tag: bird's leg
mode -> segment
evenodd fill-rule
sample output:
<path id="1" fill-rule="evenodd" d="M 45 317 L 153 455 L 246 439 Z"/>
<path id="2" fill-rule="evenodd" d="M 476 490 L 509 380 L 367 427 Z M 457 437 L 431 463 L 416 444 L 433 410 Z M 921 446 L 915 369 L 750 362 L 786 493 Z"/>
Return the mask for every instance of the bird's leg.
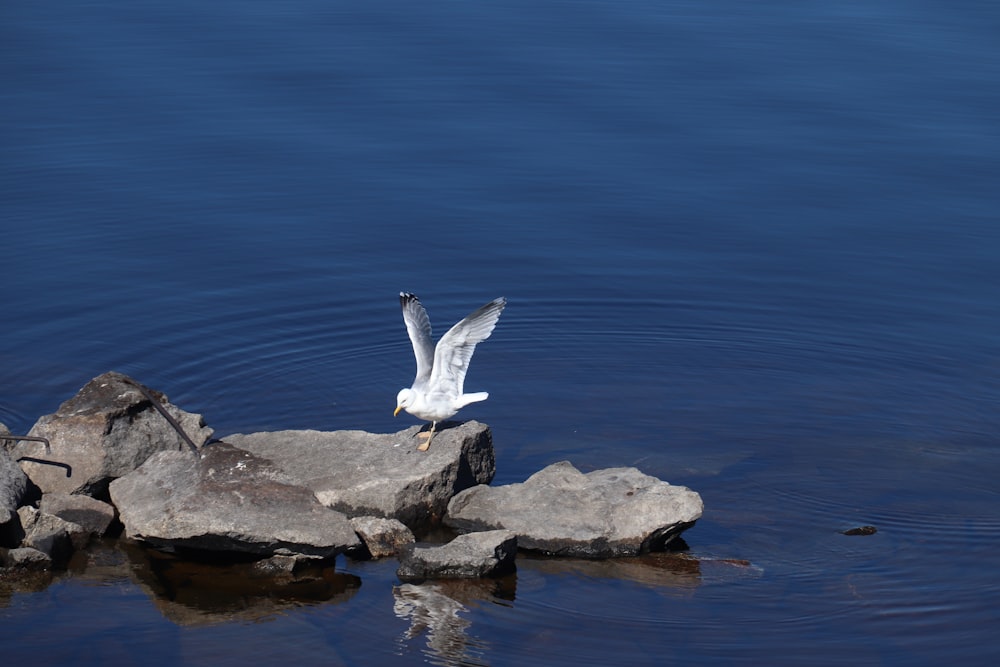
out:
<path id="1" fill-rule="evenodd" d="M 436 421 L 432 422 L 432 426 L 429 432 L 417 434 L 421 437 L 426 437 L 426 440 L 417 447 L 418 451 L 427 451 L 429 447 L 431 441 L 435 433 Z"/>

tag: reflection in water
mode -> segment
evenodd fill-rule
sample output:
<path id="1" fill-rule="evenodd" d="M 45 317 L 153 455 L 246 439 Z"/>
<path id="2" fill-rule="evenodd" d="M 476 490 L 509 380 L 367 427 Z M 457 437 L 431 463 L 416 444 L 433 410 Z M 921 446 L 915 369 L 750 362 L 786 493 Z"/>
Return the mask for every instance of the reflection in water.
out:
<path id="1" fill-rule="evenodd" d="M 280 572 L 263 561 L 224 564 L 180 559 L 170 555 L 129 544 L 125 549 L 131 562 L 131 571 L 136 582 L 151 598 L 164 616 L 178 625 L 205 625 L 235 621 L 257 621 L 287 610 L 308 604 L 342 602 L 350 599 L 360 586 L 361 580 L 353 575 L 336 573 L 332 562 L 302 566 Z"/>
<path id="2" fill-rule="evenodd" d="M 427 654 L 433 663 L 448 665 L 488 665 L 488 655 L 495 650 L 489 642 L 481 639 L 473 632 L 470 607 L 484 601 L 509 606 L 514 602 L 519 577 L 528 579 L 528 589 L 538 577 L 568 577 L 578 580 L 619 580 L 641 585 L 672 596 L 688 597 L 704 583 L 760 576 L 761 569 L 743 560 L 698 557 L 674 552 L 648 554 L 640 557 L 598 560 L 547 557 L 523 553 L 518 555 L 517 565 L 520 574 L 494 580 L 447 580 L 415 584 L 402 584 L 394 588 L 394 614 L 410 623 L 400 641 L 405 650 L 411 640 L 425 636 Z M 590 603 L 580 600 L 581 605 L 585 607 Z"/>
<path id="3" fill-rule="evenodd" d="M 433 663 L 448 665 L 488 665 L 485 655 L 490 647 L 488 643 L 468 633 L 471 622 L 460 615 L 468 610 L 467 604 L 483 600 L 492 602 L 507 599 L 512 601 L 516 578 L 512 575 L 501 579 L 467 580 L 445 580 L 420 584 L 402 584 L 394 588 L 394 612 L 398 618 L 410 621 L 410 626 L 401 639 L 404 644 L 426 633 L 427 650 Z"/>
<path id="4" fill-rule="evenodd" d="M 672 552 L 656 552 L 641 556 L 603 560 L 595 560 L 552 558 L 530 555 L 518 559 L 518 567 L 522 570 L 529 570 L 551 575 L 572 575 L 586 577 L 590 579 L 606 579 L 626 581 L 657 589 L 661 591 L 689 592 L 706 582 L 726 581 L 759 576 L 763 570 L 747 561 L 725 558 L 715 558 Z"/>
<path id="5" fill-rule="evenodd" d="M 12 597 L 16 594 L 22 594 L 42 591 L 52 583 L 54 577 L 50 571 L 34 572 L 8 571 L 0 570 L 0 608 L 8 606 Z"/>
<path id="6" fill-rule="evenodd" d="M 110 538 L 93 541 L 85 550 L 76 551 L 67 563 L 67 577 L 71 576 L 79 581 L 105 584 L 129 579 L 128 559 L 118 547 L 115 540 Z M 0 570 L 0 608 L 6 605 L 14 594 L 36 593 L 44 590 L 65 577 L 51 570 L 36 572 L 13 570 L 6 571 Z"/>

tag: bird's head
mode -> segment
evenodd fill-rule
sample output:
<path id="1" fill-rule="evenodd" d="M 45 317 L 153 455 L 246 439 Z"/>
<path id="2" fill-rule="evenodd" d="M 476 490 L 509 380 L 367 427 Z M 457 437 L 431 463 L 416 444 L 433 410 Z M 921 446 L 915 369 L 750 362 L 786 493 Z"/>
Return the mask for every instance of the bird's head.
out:
<path id="1" fill-rule="evenodd" d="M 394 412 L 394 416 L 397 416 L 400 411 L 411 406 L 414 400 L 415 394 L 411 388 L 403 388 L 397 395 L 397 406 Z"/>

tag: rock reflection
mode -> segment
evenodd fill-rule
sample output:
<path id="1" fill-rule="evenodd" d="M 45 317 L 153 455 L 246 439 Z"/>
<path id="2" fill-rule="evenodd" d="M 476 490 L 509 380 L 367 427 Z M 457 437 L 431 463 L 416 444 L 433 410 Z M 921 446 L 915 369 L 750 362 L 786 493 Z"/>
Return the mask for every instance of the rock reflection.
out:
<path id="1" fill-rule="evenodd" d="M 261 566 L 260 562 L 232 563 L 214 563 L 183 559 L 134 545 L 126 545 L 124 549 L 129 557 L 133 579 L 149 595 L 160 612 L 169 620 L 181 626 L 207 625 L 237 621 L 244 622 L 261 620 L 286 610 L 317 603 L 337 603 L 349 600 L 360 586 L 361 580 L 354 575 L 337 573 L 332 563 L 302 566 L 283 571 Z"/>
<path id="2" fill-rule="evenodd" d="M 405 583 L 394 587 L 394 612 L 399 619 L 409 620 L 410 626 L 401 639 L 405 645 L 422 635 L 426 637 L 426 649 L 433 663 L 448 665 L 487 665 L 486 655 L 489 649 L 489 644 L 468 632 L 472 623 L 461 615 L 469 610 L 467 605 L 482 601 L 495 602 L 514 599 L 515 575 L 499 579 L 469 580 L 444 580 L 419 584 Z"/>
<path id="3" fill-rule="evenodd" d="M 624 580 L 643 585 L 663 589 L 686 591 L 696 589 L 702 582 L 701 561 L 684 555 L 672 553 L 656 553 L 637 557 L 612 559 L 608 560 L 558 559 L 530 556 L 518 560 L 518 567 L 524 569 L 552 575 L 573 575 L 596 579 L 611 579 Z"/>
<path id="4" fill-rule="evenodd" d="M 485 665 L 492 650 L 490 644 L 475 636 L 470 607 L 482 602 L 505 604 L 514 602 L 519 577 L 530 582 L 541 578 L 560 577 L 600 580 L 621 580 L 652 588 L 666 595 L 688 596 L 707 581 L 733 580 L 749 576 L 759 576 L 760 570 L 748 562 L 735 559 L 700 557 L 678 552 L 660 552 L 637 557 L 602 560 L 555 558 L 523 552 L 517 558 L 518 574 L 495 580 L 439 580 L 418 584 L 406 583 L 394 587 L 394 614 L 410 624 L 400 641 L 404 652 L 414 640 L 424 637 L 429 662 L 447 665 Z"/>
<path id="5" fill-rule="evenodd" d="M 706 582 L 726 581 L 759 576 L 761 570 L 748 561 L 737 559 L 697 556 L 676 552 L 658 552 L 636 557 L 600 560 L 567 559 L 528 555 L 520 556 L 516 565 L 523 571 L 529 570 L 550 575 L 574 575 L 595 579 L 618 579 L 657 589 L 661 592 L 684 595 L 689 593 Z"/>
<path id="6" fill-rule="evenodd" d="M 16 572 L 0 570 L 0 609 L 8 606 L 12 597 L 19 594 L 33 593 L 45 590 L 54 580 L 53 575 L 49 571 L 37 572 Z"/>
<path id="7" fill-rule="evenodd" d="M 5 606 L 12 595 L 41 592 L 54 583 L 70 576 L 77 579 L 102 584 L 129 579 L 128 559 L 112 539 L 95 540 L 86 550 L 76 551 L 67 564 L 67 570 L 65 574 L 54 572 L 50 570 L 35 572 L 10 570 L 4 571 L 0 570 L 0 606 Z"/>

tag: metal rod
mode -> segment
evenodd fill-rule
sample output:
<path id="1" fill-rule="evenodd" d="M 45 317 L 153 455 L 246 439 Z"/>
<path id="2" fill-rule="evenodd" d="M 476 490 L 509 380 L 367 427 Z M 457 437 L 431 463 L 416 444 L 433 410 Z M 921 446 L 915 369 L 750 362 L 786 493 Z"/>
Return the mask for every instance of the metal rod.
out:
<path id="1" fill-rule="evenodd" d="M 199 451 L 197 446 L 184 430 L 178 421 L 167 411 L 156 397 L 144 386 L 130 378 L 123 378 L 135 387 L 150 401 L 153 406 L 170 424 L 189 446 L 193 452 L 197 453 Z"/>
<path id="2" fill-rule="evenodd" d="M 71 477 L 72 469 L 70 465 L 64 463 L 46 460 L 28 456 L 22 456 L 16 460 L 17 462 L 26 461 L 63 468 L 65 469 L 67 478 Z"/>
<path id="3" fill-rule="evenodd" d="M 18 440 L 42 442 L 45 446 L 47 452 L 51 452 L 51 446 L 49 440 L 43 437 L 33 436 L 26 436 L 7 434 L 0 434 L 0 440 Z"/>

